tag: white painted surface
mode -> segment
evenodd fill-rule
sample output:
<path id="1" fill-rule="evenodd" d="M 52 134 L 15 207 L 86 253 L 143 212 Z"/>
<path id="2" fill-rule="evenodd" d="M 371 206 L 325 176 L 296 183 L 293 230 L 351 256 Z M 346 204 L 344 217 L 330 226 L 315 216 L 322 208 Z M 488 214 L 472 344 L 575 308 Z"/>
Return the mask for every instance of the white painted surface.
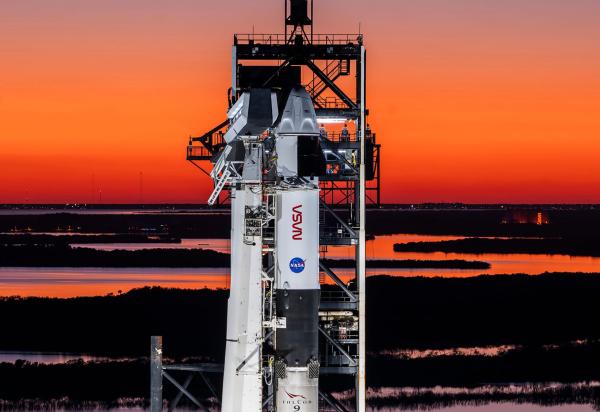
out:
<path id="1" fill-rule="evenodd" d="M 228 304 L 226 352 L 225 356 L 222 407 L 222 412 L 257 412 L 262 410 L 262 396 L 261 351 L 256 349 L 262 344 L 262 321 L 261 314 L 262 296 L 261 279 L 262 257 L 262 241 L 260 237 L 244 238 L 244 216 L 245 206 L 257 206 L 261 204 L 261 192 L 253 193 L 248 186 L 241 190 L 232 190 L 231 269 L 231 286 Z M 247 362 L 239 371 L 235 371 L 247 358 Z"/>
<path id="2" fill-rule="evenodd" d="M 276 281 L 277 289 L 308 290 L 320 288 L 319 281 L 319 193 L 318 189 L 292 189 L 279 191 L 277 195 L 276 256 L 277 261 L 276 268 Z M 303 268 L 297 266 L 302 262 Z"/>

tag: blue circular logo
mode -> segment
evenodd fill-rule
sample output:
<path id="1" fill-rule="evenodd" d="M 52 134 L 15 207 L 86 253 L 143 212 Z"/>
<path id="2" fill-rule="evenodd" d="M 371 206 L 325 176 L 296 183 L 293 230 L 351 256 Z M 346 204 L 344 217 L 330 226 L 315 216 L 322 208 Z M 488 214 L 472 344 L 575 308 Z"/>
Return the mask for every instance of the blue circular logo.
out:
<path id="1" fill-rule="evenodd" d="M 301 273 L 305 268 L 305 261 L 298 257 L 294 257 L 296 258 L 292 258 L 289 264 L 290 270 L 295 273 Z"/>

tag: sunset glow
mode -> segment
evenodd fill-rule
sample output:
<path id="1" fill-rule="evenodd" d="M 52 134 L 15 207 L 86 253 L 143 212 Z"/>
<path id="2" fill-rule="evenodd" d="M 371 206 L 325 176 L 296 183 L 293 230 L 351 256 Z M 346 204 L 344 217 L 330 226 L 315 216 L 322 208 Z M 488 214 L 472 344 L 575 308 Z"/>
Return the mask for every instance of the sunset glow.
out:
<path id="1" fill-rule="evenodd" d="M 358 32 L 359 22 L 369 51 L 368 106 L 372 114 L 369 121 L 382 146 L 383 202 L 465 202 L 600 203 L 600 2 L 593 0 L 532 0 L 528 1 L 456 0 L 403 0 L 349 1 L 315 1 L 316 32 Z M 230 48 L 234 32 L 282 32 L 283 2 L 268 0 L 255 1 L 251 7 L 243 0 L 224 2 L 133 0 L 124 1 L 30 0 L 4 0 L 0 5 L 0 203 L 70 203 L 205 202 L 212 182 L 184 160 L 188 135 L 199 135 L 224 119 L 230 75 Z"/>

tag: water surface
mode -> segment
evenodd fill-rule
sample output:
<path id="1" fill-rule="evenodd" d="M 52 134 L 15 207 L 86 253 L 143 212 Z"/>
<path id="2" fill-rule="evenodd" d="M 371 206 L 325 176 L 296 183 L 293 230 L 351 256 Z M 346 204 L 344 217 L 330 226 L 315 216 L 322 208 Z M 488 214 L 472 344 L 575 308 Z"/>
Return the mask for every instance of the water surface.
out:
<path id="1" fill-rule="evenodd" d="M 430 412 L 598 412 L 592 405 L 586 405 L 570 404 L 551 406 L 545 406 L 532 404 L 500 403 L 492 403 L 485 405 L 461 405 L 443 408 L 423 409 L 411 409 L 418 411 L 418 410 Z M 404 411 L 408 409 L 390 408 L 366 408 L 371 411 L 386 412 Z"/>
<path id="2" fill-rule="evenodd" d="M 213 289 L 229 287 L 229 269 L 223 268 L 126 268 L 59 268 L 13 267 L 0 267 L 0 296 L 36 296 L 59 297 L 94 296 L 122 293 L 134 288 L 149 286 L 158 286 L 168 288 L 184 288 L 195 289 L 208 287 Z"/>
<path id="3" fill-rule="evenodd" d="M 115 294 L 144 286 L 153 286 L 187 288 L 229 288 L 229 268 L 72 268 L 0 267 L 0 296 L 40 296 L 63 297 L 105 295 L 111 293 Z M 488 275 L 521 273 L 534 275 L 546 272 L 600 272 L 600 258 L 560 255 L 514 254 L 481 254 L 451 253 L 393 252 L 393 244 L 398 243 L 463 239 L 465 236 L 439 236 L 399 234 L 387 236 L 380 236 L 368 241 L 366 246 L 368 259 L 460 260 L 482 260 L 491 264 L 490 269 L 383 269 L 371 268 L 366 271 L 369 276 L 381 274 L 414 277 L 466 277 L 484 274 Z M 79 246 L 108 250 L 122 249 L 133 250 L 162 248 L 193 249 L 210 249 L 225 253 L 230 253 L 230 239 L 183 239 L 181 243 L 139 243 L 87 244 Z M 331 247 L 321 256 L 333 259 L 354 259 L 354 249 L 350 247 Z M 350 280 L 355 272 L 351 269 L 336 269 L 336 273 L 345 281 Z M 331 283 L 329 279 L 323 276 L 322 281 Z"/>
<path id="4" fill-rule="evenodd" d="M 545 406 L 525 403 L 521 404 L 511 403 L 492 403 L 484 405 L 459 405 L 450 407 L 434 408 L 407 409 L 400 407 L 367 407 L 367 411 L 372 412 L 388 412 L 411 411 L 444 412 L 598 412 L 592 405 L 569 404 L 553 406 Z M 95 411 L 102 412 L 147 412 L 149 409 L 137 408 L 116 408 L 114 409 L 100 409 Z M 177 408 L 176 411 L 190 411 L 190 409 L 183 409 Z M 66 411 L 56 411 L 59 412 L 68 412 Z"/>
<path id="5" fill-rule="evenodd" d="M 12 351 L 0 351 L 0 363 L 14 363 L 19 360 L 27 361 L 31 363 L 50 364 L 59 364 L 79 360 L 86 362 L 93 361 L 111 361 L 118 360 L 121 358 L 107 357 L 103 357 L 84 354 L 65 353 L 55 352 L 34 352 Z"/>
<path id="6" fill-rule="evenodd" d="M 477 274 L 511 274 L 515 273 L 532 274 L 539 274 L 545 272 L 593 272 L 600 271 L 600 258 L 580 256 L 557 255 L 519 254 L 499 254 L 487 253 L 479 254 L 432 252 L 428 253 L 420 252 L 394 252 L 393 247 L 394 243 L 423 242 L 433 242 L 465 239 L 465 236 L 449 236 L 399 234 L 395 235 L 379 236 L 366 242 L 367 259 L 433 260 L 482 260 L 491 264 L 491 268 L 485 270 L 479 269 L 385 269 L 385 271 L 374 269 L 367 270 L 369 274 L 386 274 L 406 276 L 425 276 L 462 277 Z M 209 249 L 225 253 L 230 253 L 230 239 L 182 239 L 181 243 L 117 243 L 72 245 L 78 247 L 87 247 L 102 250 L 136 250 L 161 248 L 176 249 Z M 330 247 L 321 256 L 333 259 L 353 259 L 355 254 L 354 247 Z M 350 271 L 338 270 L 342 274 L 349 275 Z"/>

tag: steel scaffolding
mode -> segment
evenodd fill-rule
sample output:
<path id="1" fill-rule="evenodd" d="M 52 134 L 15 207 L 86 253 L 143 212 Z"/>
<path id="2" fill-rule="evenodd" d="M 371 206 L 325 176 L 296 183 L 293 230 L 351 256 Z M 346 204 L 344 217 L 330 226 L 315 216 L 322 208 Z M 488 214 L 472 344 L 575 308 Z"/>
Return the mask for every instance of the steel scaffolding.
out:
<path id="1" fill-rule="evenodd" d="M 324 254 L 329 247 L 350 246 L 355 250 L 355 264 L 353 276 L 345 281 L 322 263 L 320 264 L 323 284 L 320 308 L 320 354 L 321 375 L 354 375 L 356 394 L 355 411 L 365 411 L 365 212 L 367 205 L 380 206 L 380 173 L 381 147 L 367 123 L 366 94 L 366 51 L 362 34 L 313 34 L 311 2 L 309 19 L 303 25 L 286 19 L 284 34 L 236 34 L 233 39 L 232 56 L 232 82 L 227 95 L 230 106 L 247 90 L 254 87 L 281 89 L 295 82 L 302 84 L 312 97 L 318 120 L 324 124 L 319 142 L 325 156 L 326 174 L 319 177 L 321 193 L 320 242 Z M 208 175 L 201 162 L 214 161 L 225 145 L 223 137 L 229 125 L 227 119 L 199 137 L 190 137 L 186 159 Z M 345 411 L 346 407 L 322 390 L 321 400 L 336 411 Z M 268 251 L 273 247 L 267 236 L 264 245 L 267 263 L 273 261 Z M 273 390 L 265 392 L 265 410 L 272 410 L 270 399 Z M 220 194 L 219 203 L 226 202 L 228 195 L 226 189 Z M 348 123 L 353 130 L 347 128 Z"/>

